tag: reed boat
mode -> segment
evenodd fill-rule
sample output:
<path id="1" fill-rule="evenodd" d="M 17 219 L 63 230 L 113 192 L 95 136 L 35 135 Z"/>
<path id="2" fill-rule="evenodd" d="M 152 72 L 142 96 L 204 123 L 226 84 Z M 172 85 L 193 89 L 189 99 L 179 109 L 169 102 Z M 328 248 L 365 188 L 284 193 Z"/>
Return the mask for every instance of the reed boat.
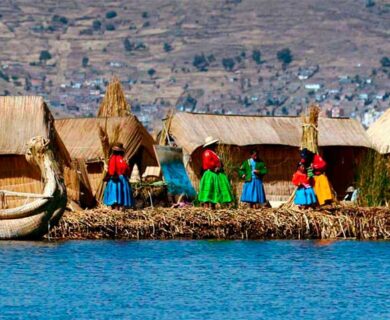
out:
<path id="1" fill-rule="evenodd" d="M 50 139 L 38 136 L 31 139 L 27 145 L 26 160 L 33 165 L 39 168 L 44 186 L 42 194 L 17 192 L 0 190 L 0 198 L 4 199 L 8 196 L 19 197 L 23 197 L 31 201 L 25 204 L 12 208 L 0 209 L 0 239 L 34 239 L 39 238 L 46 234 L 50 229 L 54 225 L 59 221 L 66 207 L 67 201 L 66 187 L 61 174 L 58 163 L 55 159 L 53 151 L 50 146 Z"/>

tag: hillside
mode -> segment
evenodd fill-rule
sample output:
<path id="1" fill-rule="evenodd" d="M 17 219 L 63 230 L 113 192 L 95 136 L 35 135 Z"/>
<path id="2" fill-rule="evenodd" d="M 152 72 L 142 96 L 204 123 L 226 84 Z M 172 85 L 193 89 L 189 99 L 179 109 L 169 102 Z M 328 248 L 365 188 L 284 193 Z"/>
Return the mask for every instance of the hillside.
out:
<path id="1" fill-rule="evenodd" d="M 389 106 L 390 87 L 389 83 L 390 67 L 380 62 L 383 57 L 390 57 L 390 5 L 386 1 L 346 0 L 220 0 L 216 1 L 186 0 L 120 1 L 82 0 L 44 1 L 15 0 L 0 3 L 0 33 L 1 53 L 0 93 L 5 94 L 44 94 L 56 116 L 71 115 L 78 116 L 95 114 L 106 83 L 114 74 L 120 78 L 135 112 L 151 130 L 170 107 L 204 112 L 296 115 L 311 101 L 316 100 L 321 103 L 329 116 L 350 115 L 367 122 Z M 292 62 L 284 65 L 277 58 L 277 52 L 285 48 L 291 49 Z M 281 58 L 288 62 L 290 57 L 286 53 Z"/>

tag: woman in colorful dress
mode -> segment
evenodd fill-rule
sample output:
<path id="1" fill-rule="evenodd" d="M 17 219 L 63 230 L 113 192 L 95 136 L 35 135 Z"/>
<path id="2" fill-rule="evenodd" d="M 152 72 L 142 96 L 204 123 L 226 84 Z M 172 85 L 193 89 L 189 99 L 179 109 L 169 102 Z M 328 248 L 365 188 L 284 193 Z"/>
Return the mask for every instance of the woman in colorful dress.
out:
<path id="1" fill-rule="evenodd" d="M 243 162 L 239 170 L 239 174 L 241 178 L 245 180 L 241 197 L 241 202 L 249 203 L 250 208 L 257 208 L 261 205 L 266 204 L 266 198 L 262 180 L 263 176 L 267 173 L 267 169 L 264 162 L 258 159 L 258 155 L 256 150 L 251 151 L 251 157 Z"/>
<path id="2" fill-rule="evenodd" d="M 215 204 L 223 204 L 233 202 L 233 197 L 231 187 L 228 179 L 225 173 L 223 172 L 221 160 L 215 152 L 217 144 L 220 141 L 211 137 L 207 137 L 203 146 L 204 150 L 202 154 L 202 168 L 204 172 L 200 182 L 198 200 L 208 208 L 215 208 Z"/>
<path id="3" fill-rule="evenodd" d="M 332 203 L 334 200 L 334 195 L 330 184 L 325 172 L 327 164 L 320 155 L 316 154 L 313 160 L 312 165 L 314 176 L 314 190 L 318 200 L 319 205 L 322 205 Z"/>
<path id="4" fill-rule="evenodd" d="M 131 187 L 129 183 L 128 178 L 130 174 L 130 169 L 124 158 L 124 151 L 123 144 L 119 143 L 112 146 L 112 153 L 109 160 L 108 167 L 108 181 L 104 192 L 104 196 L 103 201 L 105 205 L 110 206 L 114 209 L 120 208 L 122 209 L 126 208 L 130 208 L 134 206 L 134 200 L 133 200 Z"/>
<path id="5" fill-rule="evenodd" d="M 304 163 L 299 162 L 297 170 L 294 174 L 292 180 L 293 184 L 297 187 L 295 195 L 294 202 L 297 206 L 307 207 L 315 205 L 317 201 L 312 185 L 312 179 L 308 177 Z"/>

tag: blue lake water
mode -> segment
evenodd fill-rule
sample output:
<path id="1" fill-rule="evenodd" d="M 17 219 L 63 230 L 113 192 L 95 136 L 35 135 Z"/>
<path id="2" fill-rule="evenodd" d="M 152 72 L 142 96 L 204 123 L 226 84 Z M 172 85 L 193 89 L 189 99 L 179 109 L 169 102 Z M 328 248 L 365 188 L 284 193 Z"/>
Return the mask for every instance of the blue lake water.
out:
<path id="1" fill-rule="evenodd" d="M 0 319 L 7 319 L 332 319 L 390 319 L 390 242 L 365 242 L 353 241 L 325 242 L 303 241 L 114 241 L 69 241 L 56 243 L 40 242 L 0 242 Z"/>

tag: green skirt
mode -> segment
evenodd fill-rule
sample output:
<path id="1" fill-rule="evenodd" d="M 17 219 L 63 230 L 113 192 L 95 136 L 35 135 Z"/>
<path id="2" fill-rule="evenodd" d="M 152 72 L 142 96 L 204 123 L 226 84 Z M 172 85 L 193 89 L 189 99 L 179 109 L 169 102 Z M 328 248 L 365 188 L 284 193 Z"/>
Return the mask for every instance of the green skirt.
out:
<path id="1" fill-rule="evenodd" d="M 233 197 L 231 187 L 228 179 L 225 173 L 216 173 L 212 171 L 208 170 L 203 174 L 200 182 L 198 198 L 199 202 L 218 203 L 228 203 L 233 201 Z"/>

